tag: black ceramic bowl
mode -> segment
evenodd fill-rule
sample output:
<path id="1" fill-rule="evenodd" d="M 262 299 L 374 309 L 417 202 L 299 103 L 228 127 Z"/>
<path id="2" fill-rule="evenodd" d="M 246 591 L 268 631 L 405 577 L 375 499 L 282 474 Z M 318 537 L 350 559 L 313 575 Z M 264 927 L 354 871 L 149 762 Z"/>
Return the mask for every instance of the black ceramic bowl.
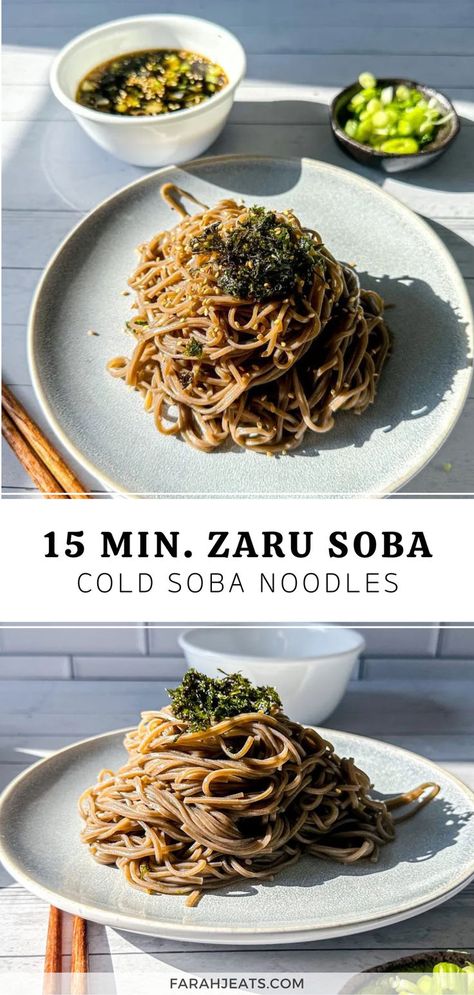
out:
<path id="1" fill-rule="evenodd" d="M 436 964 L 442 962 L 452 963 L 461 968 L 473 959 L 467 952 L 447 950 L 422 951 L 372 967 L 351 978 L 341 990 L 340 995 L 359 995 L 368 985 L 367 974 L 385 974 L 405 975 L 411 972 L 422 973 L 430 973 Z"/>
<path id="2" fill-rule="evenodd" d="M 455 139 L 460 129 L 460 121 L 449 99 L 440 92 L 411 80 L 399 78 L 383 78 L 376 81 L 381 87 L 404 85 L 416 89 L 429 99 L 434 97 L 445 114 L 452 112 L 452 118 L 439 128 L 433 141 L 425 146 L 418 152 L 409 154 L 385 153 L 362 144 L 351 138 L 344 131 L 347 105 L 351 99 L 361 88 L 359 82 L 353 83 L 337 94 L 330 107 L 330 117 L 331 127 L 335 138 L 344 151 L 365 165 L 375 166 L 390 173 L 419 168 L 432 162 L 445 152 Z"/>

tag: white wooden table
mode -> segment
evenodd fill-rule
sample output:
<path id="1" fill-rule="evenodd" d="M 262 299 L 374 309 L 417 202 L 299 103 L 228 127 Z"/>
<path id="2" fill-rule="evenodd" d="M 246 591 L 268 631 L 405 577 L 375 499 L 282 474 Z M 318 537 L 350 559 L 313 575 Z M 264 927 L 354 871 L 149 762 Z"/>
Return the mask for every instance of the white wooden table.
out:
<path id="1" fill-rule="evenodd" d="M 371 178 L 427 218 L 455 256 L 472 294 L 474 285 L 474 7 L 472 0 L 259 0 L 181 0 L 179 11 L 217 20 L 237 33 L 248 52 L 248 73 L 225 131 L 210 152 L 246 152 L 315 157 L 355 170 Z M 32 292 L 51 253 L 79 219 L 105 197 L 145 171 L 120 163 L 98 149 L 50 94 L 47 74 L 54 52 L 77 33 L 101 21 L 137 13 L 167 11 L 170 0 L 4 0 L 4 41 L 8 47 L 4 62 L 5 231 L 4 278 L 4 376 L 38 421 L 43 422 L 30 382 L 25 353 L 25 325 Z M 332 140 L 327 121 L 327 103 L 336 91 L 367 68 L 379 75 L 398 75 L 419 79 L 445 91 L 453 99 L 462 119 L 462 132 L 454 148 L 433 166 L 391 179 L 361 167 L 345 157 Z M 455 429 L 442 450 L 406 489 L 421 492 L 474 491 L 474 391 Z M 5 446 L 3 480 L 6 494 L 16 489 L 31 491 L 31 483 L 14 457 Z M 99 485 L 81 471 L 82 478 L 95 490 Z"/>
<path id="2" fill-rule="evenodd" d="M 318 973 L 330 971 L 353 972 L 413 951 L 444 948 L 470 949 L 473 945 L 474 884 L 444 905 L 401 924 L 343 939 L 273 948 L 247 950 L 188 944 L 128 934 L 96 925 L 89 926 L 91 970 L 107 973 L 120 993 L 120 979 L 127 974 L 156 976 L 159 991 L 159 975 L 169 970 L 186 974 L 199 972 Z M 100 732 L 135 724 L 139 710 L 164 703 L 164 685 L 157 682 L 95 681 L 1 681 L 0 686 L 0 779 L 2 787 L 33 761 L 66 744 Z M 330 720 L 333 727 L 378 737 L 431 757 L 474 788 L 474 730 L 472 721 L 474 682 L 457 680 L 405 682 L 399 679 L 352 683 L 341 706 Z M 48 911 L 46 905 L 13 883 L 3 871 L 0 880 L 0 975 L 9 971 L 9 993 L 18 974 L 31 974 L 33 981 L 42 971 Z M 15 989 L 22 995 L 29 995 L 33 988 Z"/>

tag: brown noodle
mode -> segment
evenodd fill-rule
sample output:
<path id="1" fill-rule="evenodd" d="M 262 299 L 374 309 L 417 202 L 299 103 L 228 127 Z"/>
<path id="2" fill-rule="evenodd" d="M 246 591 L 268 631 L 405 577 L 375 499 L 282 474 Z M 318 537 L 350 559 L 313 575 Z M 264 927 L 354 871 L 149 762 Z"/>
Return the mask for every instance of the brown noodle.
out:
<path id="1" fill-rule="evenodd" d="M 216 221 L 224 233 L 248 216 L 248 208 L 229 199 L 188 216 L 177 197 L 186 193 L 167 183 L 161 193 L 184 217 L 173 229 L 163 231 L 139 247 L 140 262 L 129 282 L 136 295 L 134 316 L 127 324 L 137 340 L 131 357 L 117 356 L 108 363 L 109 372 L 143 393 L 145 410 L 152 412 L 157 429 L 163 434 L 180 435 L 194 447 L 208 453 L 230 439 L 241 446 L 266 454 L 283 453 L 299 446 L 307 429 L 320 434 L 332 429 L 337 410 L 350 410 L 360 415 L 375 399 L 376 385 L 390 348 L 389 332 L 383 318 L 384 301 L 376 292 L 361 290 L 355 271 L 335 260 L 315 230 L 303 229 L 291 211 L 278 215 L 297 230 L 311 236 L 323 266 L 315 271 L 309 296 L 256 303 L 223 294 L 216 283 L 216 262 L 206 253 L 193 253 L 190 242 Z M 197 357 L 189 356 L 190 342 L 197 344 Z"/>
<path id="2" fill-rule="evenodd" d="M 369 776 L 355 766 L 353 759 L 339 758 L 331 745 L 313 729 L 304 727 L 281 714 L 244 714 L 224 720 L 201 732 L 188 732 L 186 722 L 175 719 L 169 706 L 158 712 L 144 712 L 139 726 L 124 737 L 129 759 L 117 772 L 102 770 L 97 783 L 84 792 L 78 804 L 85 825 L 81 837 L 98 863 L 117 865 L 131 885 L 149 893 L 189 895 L 186 904 L 195 905 L 202 893 L 248 879 L 272 879 L 277 871 L 298 861 L 303 853 L 352 865 L 364 857 L 376 862 L 380 848 L 395 838 L 395 821 L 390 810 L 415 802 L 402 819 L 412 815 L 438 794 L 439 787 L 431 782 L 386 802 L 371 798 Z"/>

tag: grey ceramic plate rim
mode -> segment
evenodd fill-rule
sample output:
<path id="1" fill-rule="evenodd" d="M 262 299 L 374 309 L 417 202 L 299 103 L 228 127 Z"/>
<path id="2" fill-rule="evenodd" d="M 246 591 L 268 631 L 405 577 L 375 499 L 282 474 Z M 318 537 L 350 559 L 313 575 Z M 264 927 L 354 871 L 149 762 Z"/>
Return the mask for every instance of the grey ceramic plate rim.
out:
<path id="1" fill-rule="evenodd" d="M 156 178 L 166 174 L 172 178 L 174 170 L 198 167 L 210 163 L 219 164 L 256 161 L 275 164 L 279 162 L 300 163 L 338 175 L 349 175 L 353 184 L 379 191 L 403 217 L 409 217 L 411 222 L 420 228 L 426 240 L 430 241 L 439 255 L 443 256 L 457 290 L 459 300 L 466 315 L 465 333 L 469 341 L 469 351 L 471 357 L 474 349 L 474 318 L 470 300 L 463 278 L 451 254 L 442 241 L 423 219 L 399 200 L 372 182 L 347 169 L 308 157 L 277 157 L 260 155 L 230 154 L 225 155 L 201 157 L 176 166 L 165 166 L 136 180 L 115 192 L 100 203 L 81 220 L 60 244 L 46 266 L 35 292 L 29 313 L 27 337 L 27 350 L 29 369 L 34 389 L 42 409 L 52 429 L 73 458 L 99 481 L 108 491 L 126 496 L 153 496 L 149 494 L 132 494 L 117 481 L 112 479 L 76 447 L 55 417 L 42 385 L 36 361 L 35 342 L 35 330 L 36 312 L 46 280 L 65 248 L 83 227 L 92 223 L 102 211 L 115 201 L 120 205 L 120 199 L 135 187 L 156 182 Z M 421 470 L 436 454 L 449 436 L 461 413 L 468 395 L 473 374 L 472 365 L 465 379 L 464 389 L 458 391 L 457 404 L 448 423 L 433 444 L 426 448 L 417 461 L 403 474 L 394 479 L 391 486 L 375 496 L 383 496 L 396 491 L 418 474 Z M 172 496 L 172 492 L 157 492 L 155 496 Z M 287 496 L 278 492 L 269 492 L 266 496 Z M 219 497 L 230 496 L 233 492 L 219 492 Z M 185 492 L 187 497 L 203 495 Z M 210 491 L 205 497 L 216 496 Z M 310 496 L 312 492 L 303 492 L 305 496 Z M 289 496 L 298 497 L 298 491 Z M 175 492 L 176 496 L 181 496 L 181 492 Z"/>
<path id="2" fill-rule="evenodd" d="M 398 922 L 417 915 L 447 901 L 474 880 L 474 856 L 461 875 L 453 879 L 449 887 L 441 887 L 426 895 L 422 902 L 410 902 L 393 906 L 382 916 L 368 917 L 363 915 L 342 925 L 336 921 L 321 928 L 296 923 L 288 927 L 281 923 L 259 928 L 213 926 L 177 923 L 132 915 L 78 902 L 40 884 L 22 868 L 3 840 L 2 822 L 6 805 L 19 786 L 29 779 L 34 779 L 37 771 L 54 762 L 57 756 L 80 751 L 82 747 L 95 742 L 124 736 L 131 728 L 127 727 L 87 738 L 67 746 L 34 764 L 15 778 L 0 795 L 0 860 L 17 881 L 40 898 L 70 913 L 119 929 L 132 932 L 199 942 L 229 943 L 229 938 L 237 945 L 255 945 L 264 941 L 278 943 L 287 941 L 300 942 L 311 939 L 324 939 L 361 932 Z M 448 780 L 460 789 L 474 810 L 474 792 L 457 777 L 420 755 L 389 743 L 356 734 L 318 727 L 328 738 L 342 734 L 355 743 L 376 744 L 378 749 L 388 753 L 422 762 L 434 774 Z"/>

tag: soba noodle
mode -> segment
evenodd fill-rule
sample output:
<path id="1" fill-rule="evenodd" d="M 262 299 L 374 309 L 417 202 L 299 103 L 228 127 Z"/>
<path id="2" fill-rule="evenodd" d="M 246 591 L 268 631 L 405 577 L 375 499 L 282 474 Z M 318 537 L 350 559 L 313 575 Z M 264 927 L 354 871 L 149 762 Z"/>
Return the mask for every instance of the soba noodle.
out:
<path id="1" fill-rule="evenodd" d="M 168 435 L 179 435 L 195 448 L 209 452 L 230 440 L 242 447 L 266 454 L 284 453 L 299 446 L 307 430 L 320 434 L 332 429 L 337 410 L 348 410 L 361 415 L 375 398 L 377 382 L 390 349 L 390 336 L 383 318 L 384 303 L 377 293 L 360 289 L 356 271 L 334 259 L 316 231 L 304 229 L 290 211 L 275 215 L 296 233 L 309 238 L 318 256 L 310 287 L 305 291 L 259 302 L 224 294 L 218 284 L 218 268 L 213 255 L 196 249 L 196 239 L 214 224 L 224 235 L 249 218 L 249 209 L 229 199 L 189 216 L 176 198 L 182 192 L 167 183 L 161 193 L 184 217 L 173 229 L 163 231 L 139 247 L 140 262 L 129 282 L 135 293 L 135 313 L 127 325 L 137 341 L 131 357 L 117 356 L 108 363 L 109 372 L 143 393 L 145 410 L 152 412 L 157 430 Z"/>
<path id="2" fill-rule="evenodd" d="M 188 895 L 187 905 L 194 905 L 202 893 L 250 879 L 272 879 L 278 871 L 297 862 L 303 853 L 352 865 L 363 858 L 376 861 L 381 847 L 395 839 L 395 821 L 391 810 L 415 801 L 406 818 L 429 802 L 440 790 L 432 783 L 384 803 L 371 797 L 369 776 L 358 769 L 352 759 L 338 758 L 332 746 L 315 731 L 291 721 L 279 711 L 274 716 L 261 712 L 233 716 L 198 732 L 189 732 L 186 722 L 175 718 L 169 706 L 158 712 L 144 712 L 139 726 L 124 737 L 129 760 L 117 772 L 102 770 L 97 783 L 84 792 L 78 805 L 85 824 L 81 837 L 98 863 L 117 865 L 131 885 L 151 894 Z"/>

